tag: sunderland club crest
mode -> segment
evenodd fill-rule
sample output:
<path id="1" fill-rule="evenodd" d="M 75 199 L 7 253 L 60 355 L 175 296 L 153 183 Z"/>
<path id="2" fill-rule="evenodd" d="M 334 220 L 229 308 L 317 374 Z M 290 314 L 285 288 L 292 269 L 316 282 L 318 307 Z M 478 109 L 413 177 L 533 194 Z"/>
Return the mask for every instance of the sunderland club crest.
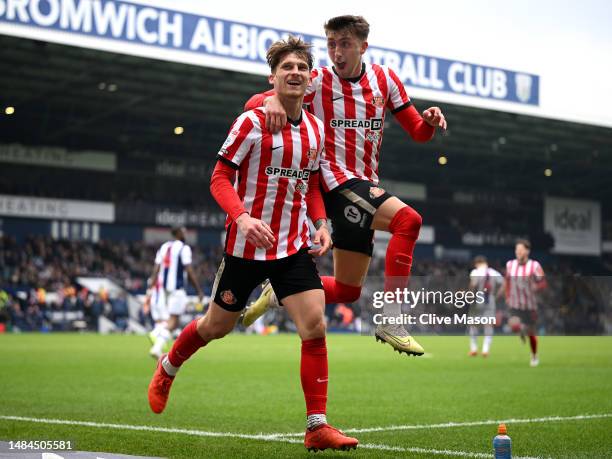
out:
<path id="1" fill-rule="evenodd" d="M 372 99 L 372 103 L 375 107 L 379 108 L 383 108 L 385 104 L 385 100 L 384 97 L 380 96 L 374 96 Z"/>
<path id="2" fill-rule="evenodd" d="M 236 297 L 231 290 L 225 290 L 220 293 L 220 297 L 223 302 L 228 305 L 232 305 L 237 303 L 237 299 Z"/>

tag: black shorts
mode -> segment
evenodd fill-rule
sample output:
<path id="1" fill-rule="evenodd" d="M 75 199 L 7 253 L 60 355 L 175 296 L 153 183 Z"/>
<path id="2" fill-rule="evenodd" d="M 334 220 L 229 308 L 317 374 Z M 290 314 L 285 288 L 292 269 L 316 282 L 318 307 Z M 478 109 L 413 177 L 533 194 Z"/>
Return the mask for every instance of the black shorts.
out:
<path id="1" fill-rule="evenodd" d="M 374 185 L 368 181 L 354 178 L 346 182 L 329 192 L 323 194 L 327 215 L 331 220 L 333 229 L 332 238 L 335 248 L 359 252 L 372 257 L 374 232 L 371 227 L 375 212 L 384 202 L 392 196 L 383 189 Z"/>
<path id="2" fill-rule="evenodd" d="M 529 327 L 535 326 L 537 322 L 538 316 L 536 310 L 524 310 L 513 308 L 509 309 L 510 316 L 516 316 L 520 319 L 522 324 Z"/>
<path id="3" fill-rule="evenodd" d="M 225 254 L 217 273 L 213 287 L 212 295 L 213 301 L 226 310 L 233 312 L 241 311 L 245 306 L 250 295 L 255 288 L 266 279 L 270 279 L 272 286 L 277 297 L 281 300 L 290 295 L 310 290 L 323 288 L 314 260 L 306 248 L 291 256 L 275 260 L 252 260 L 240 258 Z"/>

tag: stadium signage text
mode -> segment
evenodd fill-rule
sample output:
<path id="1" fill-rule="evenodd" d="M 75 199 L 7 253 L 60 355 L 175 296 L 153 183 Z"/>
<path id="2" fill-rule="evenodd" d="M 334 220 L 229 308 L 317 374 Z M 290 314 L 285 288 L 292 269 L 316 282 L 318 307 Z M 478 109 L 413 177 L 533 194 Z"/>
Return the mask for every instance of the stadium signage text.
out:
<path id="1" fill-rule="evenodd" d="M 41 39 L 30 28 L 64 32 L 53 36 L 53 40 L 72 45 L 84 46 L 78 35 L 93 37 L 85 46 L 123 53 L 143 55 L 147 57 L 185 62 L 185 52 L 198 54 L 198 60 L 187 60 L 198 65 L 264 74 L 268 73 L 265 57 L 268 46 L 288 33 L 279 29 L 264 27 L 116 0 L 96 1 L 89 0 L 0 0 L 0 22 L 29 27 L 18 31 L 11 29 L 6 33 Z M 539 76 L 515 71 L 371 46 L 364 57 L 367 62 L 387 65 L 396 70 L 403 83 L 409 86 L 468 96 L 534 106 L 539 105 Z M 315 65 L 328 65 L 325 40 L 318 36 L 299 34 L 314 45 Z M 121 43 L 144 45 L 147 51 L 124 48 Z M 160 48 L 170 51 L 161 54 L 155 50 Z"/>
<path id="2" fill-rule="evenodd" d="M 57 199 L 39 198 L 20 196 L 0 195 L 0 215 L 16 217 L 26 217 L 48 219 L 83 220 L 94 222 L 113 222 L 115 217 L 115 211 L 113 203 Z"/>
<path id="3" fill-rule="evenodd" d="M 223 227 L 225 223 L 226 215 L 220 212 L 197 211 L 162 209 L 155 213 L 155 224 L 171 226 L 194 226 L 206 228 L 213 227 Z"/>
<path id="4" fill-rule="evenodd" d="M 46 166 L 76 169 L 106 171 L 116 171 L 117 166 L 116 155 L 112 153 L 93 151 L 71 152 L 63 148 L 51 147 L 37 147 L 25 146 L 18 144 L 12 144 L 6 145 L 0 144 L 0 162 Z"/>
<path id="5" fill-rule="evenodd" d="M 479 233 L 467 232 L 462 235 L 462 243 L 466 245 L 479 246 L 483 246 L 487 245 L 494 246 L 512 246 L 515 244 L 516 240 L 525 236 L 511 233 Z"/>
<path id="6" fill-rule="evenodd" d="M 601 256 L 601 207 L 599 202 L 594 201 L 560 198 L 546 197 L 544 204 L 544 228 L 553 236 L 555 244 L 553 249 L 554 253 Z"/>

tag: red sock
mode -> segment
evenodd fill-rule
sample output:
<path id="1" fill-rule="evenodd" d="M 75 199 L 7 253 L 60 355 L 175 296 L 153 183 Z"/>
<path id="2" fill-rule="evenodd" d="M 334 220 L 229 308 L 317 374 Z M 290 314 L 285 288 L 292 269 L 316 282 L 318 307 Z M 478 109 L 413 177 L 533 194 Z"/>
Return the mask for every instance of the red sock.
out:
<path id="1" fill-rule="evenodd" d="M 531 350 L 533 354 L 537 354 L 537 336 L 533 335 L 529 335 L 529 338 Z"/>
<path id="2" fill-rule="evenodd" d="M 301 356 L 301 369 L 300 373 L 302 386 L 306 403 L 307 415 L 316 414 L 325 414 L 326 410 L 328 379 L 328 367 L 326 343 L 325 337 L 316 339 L 306 340 L 302 341 Z"/>
<path id="3" fill-rule="evenodd" d="M 339 282 L 332 276 L 321 276 L 322 281 L 325 294 L 325 304 L 346 303 L 351 303 L 356 301 L 359 299 L 361 292 L 361 286 L 353 286 Z"/>
<path id="4" fill-rule="evenodd" d="M 188 359 L 200 348 L 209 343 L 201 338 L 197 331 L 197 319 L 193 319 L 182 331 L 174 343 L 171 350 L 168 355 L 168 359 L 171 365 L 175 367 L 179 367 Z"/>
<path id="5" fill-rule="evenodd" d="M 392 235 L 389 242 L 386 253 L 385 272 L 385 291 L 393 291 L 397 288 L 404 289 L 407 285 L 412 263 L 412 256 L 422 223 L 422 218 L 415 210 L 407 206 L 398 211 L 389 225 L 389 231 Z"/>

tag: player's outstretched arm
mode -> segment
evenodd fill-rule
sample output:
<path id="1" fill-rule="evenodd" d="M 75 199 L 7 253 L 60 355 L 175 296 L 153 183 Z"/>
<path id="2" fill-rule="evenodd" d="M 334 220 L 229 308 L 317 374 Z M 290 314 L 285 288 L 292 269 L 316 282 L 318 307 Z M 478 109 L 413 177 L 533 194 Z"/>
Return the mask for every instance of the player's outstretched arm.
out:
<path id="1" fill-rule="evenodd" d="M 439 107 L 431 107 L 423 111 L 422 116 L 426 123 L 433 127 L 439 127 L 442 129 L 446 130 L 447 124 L 445 117 Z"/>
<path id="2" fill-rule="evenodd" d="M 417 142 L 426 142 L 432 139 L 435 132 L 435 127 L 439 127 L 446 129 L 447 125 L 446 121 L 439 107 L 431 107 L 424 111 L 422 115 L 418 113 L 415 106 L 411 105 L 399 111 L 394 113 L 396 119 L 404 130 Z"/>
<path id="3" fill-rule="evenodd" d="M 255 109 L 260 107 L 264 107 L 264 103 L 266 98 L 275 94 L 274 90 L 269 90 L 264 92 L 253 95 L 246 103 L 244 107 L 243 112 Z"/>
<path id="4" fill-rule="evenodd" d="M 280 101 L 273 90 L 270 90 L 263 93 L 257 94 L 249 99 L 244 107 L 245 111 L 251 110 L 260 107 L 265 107 L 266 121 L 265 120 L 266 127 L 270 132 L 275 133 L 279 132 L 287 122 L 287 115 L 285 110 Z"/>

